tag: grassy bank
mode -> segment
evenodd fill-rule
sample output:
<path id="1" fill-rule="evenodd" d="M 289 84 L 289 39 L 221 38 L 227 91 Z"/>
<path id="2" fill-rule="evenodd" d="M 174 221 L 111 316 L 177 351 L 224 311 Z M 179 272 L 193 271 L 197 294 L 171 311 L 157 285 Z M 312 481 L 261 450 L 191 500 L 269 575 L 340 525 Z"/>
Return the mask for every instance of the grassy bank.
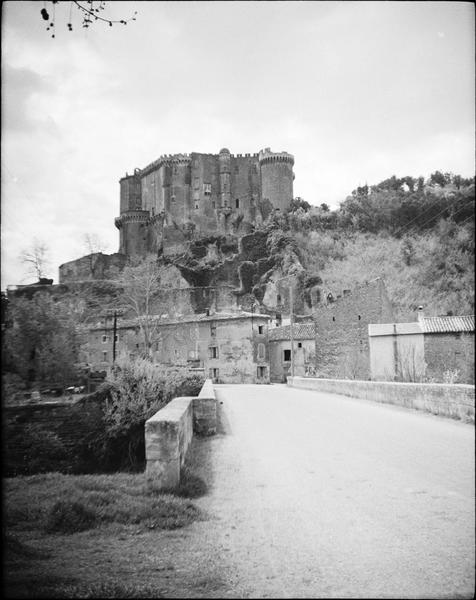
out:
<path id="1" fill-rule="evenodd" d="M 54 473 L 4 479 L 4 596 L 10 598 L 121 598 L 220 597 L 224 584 L 218 569 L 211 569 L 209 557 L 200 543 L 201 537 L 208 527 L 207 517 L 190 498 L 206 494 L 206 483 L 198 476 L 209 472 L 207 461 L 209 440 L 194 439 L 182 483 L 173 493 L 165 494 L 146 482 L 144 474 L 82 475 L 66 475 Z"/>

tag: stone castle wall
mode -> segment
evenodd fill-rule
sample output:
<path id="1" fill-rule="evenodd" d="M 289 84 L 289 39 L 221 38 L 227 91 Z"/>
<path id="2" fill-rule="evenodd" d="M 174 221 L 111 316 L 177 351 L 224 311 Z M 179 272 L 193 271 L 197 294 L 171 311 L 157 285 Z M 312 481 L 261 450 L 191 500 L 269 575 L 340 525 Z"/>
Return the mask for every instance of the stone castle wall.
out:
<path id="1" fill-rule="evenodd" d="M 186 250 L 189 241 L 210 235 L 242 235 L 250 230 L 250 225 L 265 220 L 273 209 L 286 210 L 293 198 L 293 170 L 294 158 L 288 152 L 274 153 L 268 148 L 258 154 L 233 155 L 223 148 L 218 155 L 195 153 L 184 155 L 163 156 L 143 169 L 135 169 L 134 175 L 127 175 L 120 180 L 120 216 L 114 221 L 120 232 L 120 253 L 141 255 L 163 249 L 164 254 L 180 254 Z"/>

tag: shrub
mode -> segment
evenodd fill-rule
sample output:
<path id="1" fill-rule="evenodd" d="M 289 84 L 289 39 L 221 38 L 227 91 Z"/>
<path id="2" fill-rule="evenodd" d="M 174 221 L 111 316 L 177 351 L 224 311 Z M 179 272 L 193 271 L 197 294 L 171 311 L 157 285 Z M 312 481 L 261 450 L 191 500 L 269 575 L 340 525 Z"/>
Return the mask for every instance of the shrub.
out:
<path id="1" fill-rule="evenodd" d="M 145 358 L 138 358 L 132 361 L 121 357 L 117 364 L 117 368 L 110 378 L 109 382 L 108 399 L 105 404 L 104 417 L 105 428 L 104 439 L 107 456 L 115 458 L 116 468 L 142 469 L 145 461 L 144 432 L 144 422 L 175 397 L 187 395 L 194 396 L 198 394 L 204 381 L 203 377 L 190 373 L 184 368 L 166 368 L 153 364 Z"/>

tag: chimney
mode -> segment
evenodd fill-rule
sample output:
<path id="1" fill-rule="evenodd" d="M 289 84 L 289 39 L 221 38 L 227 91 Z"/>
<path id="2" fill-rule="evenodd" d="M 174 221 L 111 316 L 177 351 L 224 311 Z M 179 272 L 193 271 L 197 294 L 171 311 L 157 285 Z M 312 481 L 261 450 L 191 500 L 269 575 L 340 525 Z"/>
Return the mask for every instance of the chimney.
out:
<path id="1" fill-rule="evenodd" d="M 417 311 L 417 321 L 419 322 L 423 322 L 424 318 L 424 315 L 423 306 L 419 305 Z"/>

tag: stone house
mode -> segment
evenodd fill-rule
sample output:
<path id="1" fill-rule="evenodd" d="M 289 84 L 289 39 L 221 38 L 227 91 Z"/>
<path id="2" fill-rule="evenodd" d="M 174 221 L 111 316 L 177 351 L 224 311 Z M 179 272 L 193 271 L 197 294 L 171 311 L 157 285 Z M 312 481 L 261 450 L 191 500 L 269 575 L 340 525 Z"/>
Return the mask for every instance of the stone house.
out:
<path id="1" fill-rule="evenodd" d="M 291 325 L 284 325 L 269 330 L 270 382 L 279 383 L 285 383 L 288 375 L 291 376 Z M 294 375 L 299 376 L 306 376 L 313 375 L 315 371 L 315 326 L 313 322 L 293 324 L 294 364 Z"/>
<path id="2" fill-rule="evenodd" d="M 182 366 L 200 371 L 218 383 L 269 383 L 268 315 L 236 311 L 238 312 L 194 315 L 187 315 L 180 319 L 161 320 L 157 322 L 157 331 L 152 344 L 152 359 L 155 363 L 170 366 Z M 113 361 L 113 321 L 110 315 L 106 315 L 101 322 L 89 328 L 87 344 L 83 347 L 83 357 L 93 369 L 110 371 Z M 117 358 L 124 353 L 132 358 L 143 353 L 144 347 L 137 319 L 117 321 L 115 350 Z"/>
<path id="3" fill-rule="evenodd" d="M 369 324 L 370 367 L 372 379 L 381 380 L 426 381 L 465 383 L 474 383 L 474 316 L 447 316 L 425 317 L 421 308 L 418 313 L 418 320 L 410 323 Z"/>

